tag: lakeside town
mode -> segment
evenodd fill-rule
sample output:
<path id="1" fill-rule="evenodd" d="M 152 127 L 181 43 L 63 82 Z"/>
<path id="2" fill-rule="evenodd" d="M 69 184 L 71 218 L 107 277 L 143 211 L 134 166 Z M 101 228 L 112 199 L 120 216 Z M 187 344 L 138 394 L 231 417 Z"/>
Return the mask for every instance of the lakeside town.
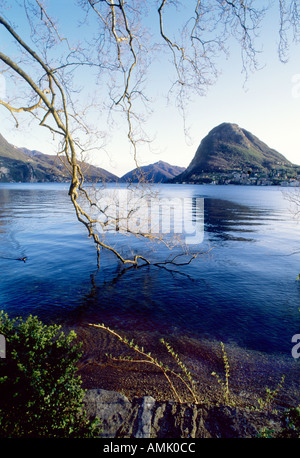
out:
<path id="1" fill-rule="evenodd" d="M 284 170 L 273 170 L 268 172 L 254 171 L 251 170 L 245 171 L 238 170 L 222 172 L 204 172 L 192 174 L 188 182 L 183 182 L 183 184 L 189 183 L 192 184 L 201 184 L 199 183 L 217 185 L 227 185 L 231 184 L 238 185 L 274 186 L 290 187 L 300 187 L 300 168 L 298 169 L 294 169 L 290 171 Z"/>

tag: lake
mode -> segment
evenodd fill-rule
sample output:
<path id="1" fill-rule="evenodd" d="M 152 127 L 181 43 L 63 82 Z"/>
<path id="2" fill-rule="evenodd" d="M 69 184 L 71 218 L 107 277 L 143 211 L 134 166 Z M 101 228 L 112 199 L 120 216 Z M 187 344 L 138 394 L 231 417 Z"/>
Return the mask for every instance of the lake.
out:
<path id="1" fill-rule="evenodd" d="M 172 199 L 182 204 L 190 238 L 192 228 L 198 228 L 198 237 L 188 245 L 191 252 L 204 252 L 189 264 L 180 267 L 169 265 L 125 269 L 111 253 L 101 252 L 101 267 L 97 268 L 95 247 L 87 235 L 85 227 L 78 222 L 68 196 L 68 184 L 0 184 L 0 263 L 1 273 L 0 292 L 1 308 L 11 316 L 36 315 L 46 322 L 57 322 L 77 327 L 89 322 L 104 323 L 113 328 L 142 332 L 158 332 L 163 335 L 225 343 L 244 350 L 284 358 L 298 370 L 291 355 L 292 336 L 300 333 L 300 282 L 295 279 L 300 271 L 299 223 L 295 218 L 289 201 L 283 197 L 286 189 L 273 187 L 193 185 L 158 185 L 159 198 Z M 162 245 L 149 244 L 142 240 L 112 232 L 107 235 L 109 241 L 121 249 L 124 255 L 129 255 L 133 249 L 147 257 L 162 261 L 178 252 L 178 247 L 171 252 Z M 26 263 L 15 259 L 27 257 Z M 174 211 L 175 224 L 179 214 Z"/>

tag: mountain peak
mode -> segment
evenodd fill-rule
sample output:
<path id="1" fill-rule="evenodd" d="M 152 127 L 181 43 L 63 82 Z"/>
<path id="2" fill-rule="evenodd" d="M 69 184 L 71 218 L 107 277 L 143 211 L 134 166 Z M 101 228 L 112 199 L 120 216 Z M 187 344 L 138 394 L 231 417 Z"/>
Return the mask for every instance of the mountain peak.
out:
<path id="1" fill-rule="evenodd" d="M 168 163 L 164 161 L 160 160 L 158 162 L 137 168 L 125 174 L 120 181 L 131 182 L 129 181 L 136 182 L 140 180 L 142 175 L 145 179 L 154 183 L 165 182 L 173 178 L 183 172 L 186 169 L 183 167 L 175 166 Z"/>
<path id="2" fill-rule="evenodd" d="M 192 161 L 185 172 L 181 175 L 182 179 L 186 181 L 192 175 L 208 172 L 222 172 L 251 170 L 260 172 L 275 169 L 281 169 L 294 166 L 285 157 L 267 145 L 251 133 L 237 124 L 233 123 L 224 122 L 211 130 L 206 137 L 204 137 L 199 146 Z"/>

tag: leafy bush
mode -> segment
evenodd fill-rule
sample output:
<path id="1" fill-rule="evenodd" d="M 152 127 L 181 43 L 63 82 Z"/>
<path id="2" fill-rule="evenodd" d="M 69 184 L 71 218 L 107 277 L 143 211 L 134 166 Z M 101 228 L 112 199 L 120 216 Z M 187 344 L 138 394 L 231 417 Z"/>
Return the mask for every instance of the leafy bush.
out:
<path id="1" fill-rule="evenodd" d="M 80 358 L 79 345 L 72 342 L 77 335 L 72 330 L 67 336 L 61 331 L 61 327 L 57 325 L 45 325 L 35 317 L 29 316 L 25 322 L 22 318 L 9 319 L 7 315 L 0 312 L 0 333 L 4 335 L 6 340 L 6 358 L 0 359 L 0 437 L 47 437 L 51 438 L 68 437 L 93 437 L 99 433 L 99 425 L 97 420 L 89 421 L 83 408 L 84 391 L 81 387 L 81 379 L 76 374 L 76 364 Z"/>

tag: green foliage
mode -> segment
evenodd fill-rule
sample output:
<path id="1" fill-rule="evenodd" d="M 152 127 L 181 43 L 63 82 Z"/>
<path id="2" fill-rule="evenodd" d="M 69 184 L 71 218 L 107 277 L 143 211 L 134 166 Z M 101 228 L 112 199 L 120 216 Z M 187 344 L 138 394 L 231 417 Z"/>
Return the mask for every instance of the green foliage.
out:
<path id="1" fill-rule="evenodd" d="M 144 348 L 137 345 L 133 340 L 129 341 L 126 337 L 123 337 L 115 331 L 111 329 L 103 324 L 91 324 L 89 325 L 106 331 L 113 335 L 121 342 L 133 350 L 140 357 L 136 359 L 130 356 L 114 356 L 110 354 L 106 356 L 115 361 L 149 364 L 155 366 L 162 372 L 169 384 L 176 398 L 180 403 L 184 402 L 170 377 L 177 378 L 193 397 L 195 403 L 197 404 L 198 400 L 194 382 L 189 371 L 170 345 L 162 339 L 160 340 L 166 348 L 169 353 L 175 360 L 175 361 L 182 371 L 179 372 L 172 370 L 166 365 L 152 356 L 150 352 L 145 352 Z"/>
<path id="2" fill-rule="evenodd" d="M 282 428 L 278 433 L 273 430 L 264 429 L 259 433 L 258 437 L 263 438 L 285 438 L 300 439 L 300 404 L 296 407 L 292 407 L 288 409 L 283 413 L 282 418 L 282 424 L 283 424 Z"/>
<path id="3" fill-rule="evenodd" d="M 281 438 L 300 438 L 300 405 L 297 406 L 299 407 L 293 407 L 287 410 L 283 417 L 283 426 L 282 430 L 278 433 L 276 437 Z"/>
<path id="4" fill-rule="evenodd" d="M 215 376 L 222 390 L 225 404 L 230 405 L 229 394 L 229 386 L 230 368 L 228 359 L 223 342 L 221 342 L 222 356 L 224 365 L 225 375 L 225 380 L 222 380 L 220 376 L 214 372 L 212 372 L 212 375 Z"/>
<path id="5" fill-rule="evenodd" d="M 0 437 L 49 437 L 53 438 L 68 437 L 92 437 L 99 433 L 97 420 L 92 422 L 89 421 L 83 408 L 84 391 L 81 387 L 81 380 L 76 374 L 76 364 L 80 357 L 79 345 L 73 343 L 76 334 L 72 331 L 67 335 L 63 333 L 58 325 L 45 325 L 35 317 L 29 316 L 25 322 L 22 318 L 10 319 L 1 312 L 0 317 L 0 333 L 6 337 L 6 358 L 0 360 Z"/>
<path id="6" fill-rule="evenodd" d="M 185 384 L 188 389 L 193 395 L 194 398 L 197 404 L 196 388 L 195 383 L 190 372 L 187 368 L 185 364 L 181 360 L 178 355 L 171 346 L 170 344 L 163 339 L 159 339 L 165 346 L 170 355 L 171 355 L 181 370 L 181 380 L 183 380 Z"/>
<path id="7" fill-rule="evenodd" d="M 274 438 L 274 431 L 273 429 L 269 429 L 264 427 L 258 434 L 257 437 L 260 438 L 268 439 L 269 438 Z"/>
<path id="8" fill-rule="evenodd" d="M 268 389 L 270 388 L 266 387 L 266 395 L 264 399 L 260 398 L 258 398 L 259 410 L 267 410 L 272 411 L 272 404 L 274 401 L 280 389 L 282 389 L 285 378 L 285 375 L 283 375 L 280 381 L 274 390 Z"/>

